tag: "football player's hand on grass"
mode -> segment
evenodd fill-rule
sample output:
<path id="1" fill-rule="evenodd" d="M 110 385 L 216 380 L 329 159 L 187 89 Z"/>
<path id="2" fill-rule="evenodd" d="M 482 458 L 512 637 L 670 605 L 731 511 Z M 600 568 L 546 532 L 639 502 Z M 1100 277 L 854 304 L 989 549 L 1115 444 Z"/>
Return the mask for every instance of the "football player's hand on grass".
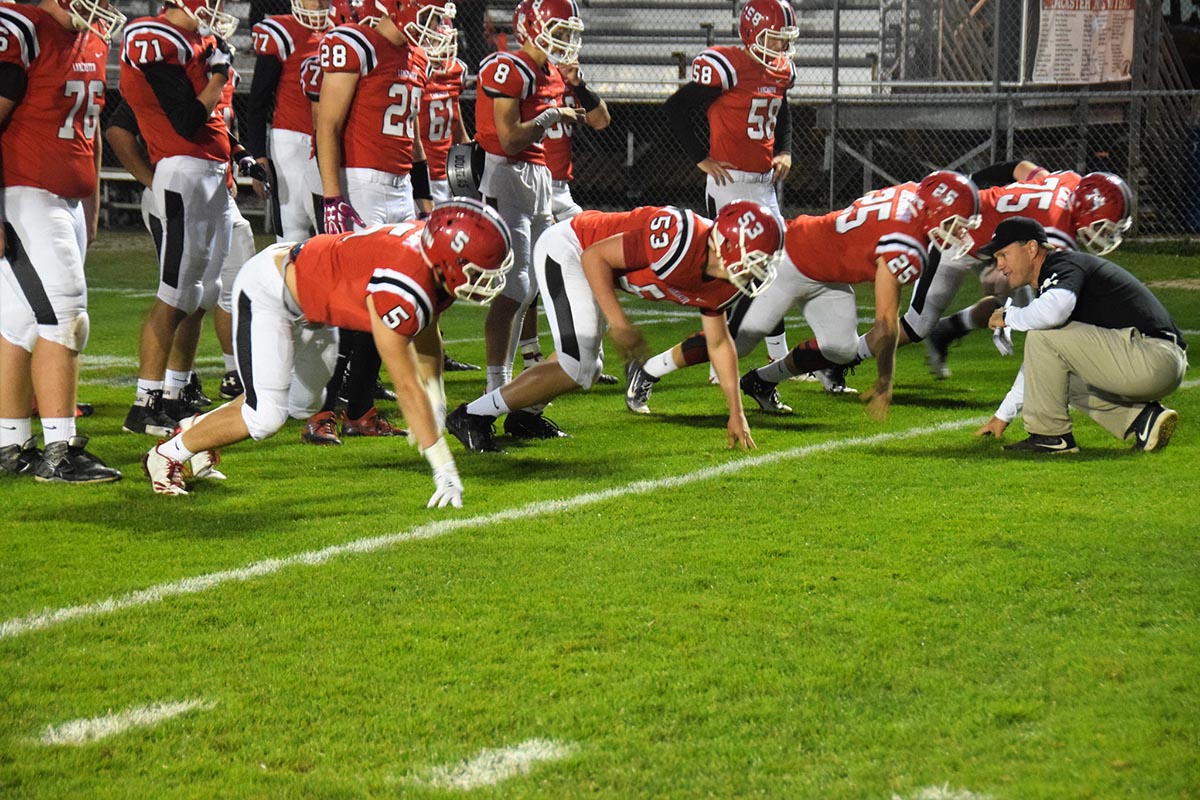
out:
<path id="1" fill-rule="evenodd" d="M 980 437 L 992 436 L 997 439 L 1001 439 L 1010 423 L 994 416 L 990 419 L 973 434 Z"/>
<path id="2" fill-rule="evenodd" d="M 626 327 L 614 327 L 609 330 L 621 361 L 626 363 L 632 360 L 644 361 L 648 354 L 648 347 L 640 330 L 633 326 Z"/>
<path id="3" fill-rule="evenodd" d="M 427 504 L 427 508 L 443 508 L 449 506 L 457 508 L 462 508 L 463 485 L 454 463 L 450 463 L 440 468 L 435 469 L 433 475 L 436 489 Z"/>
<path id="4" fill-rule="evenodd" d="M 727 427 L 727 449 L 738 447 L 743 450 L 756 449 L 756 445 L 752 437 L 748 423 L 744 414 L 730 415 Z"/>
<path id="5" fill-rule="evenodd" d="M 891 381 L 883 382 L 877 380 L 870 390 L 861 397 L 866 403 L 866 412 L 868 416 L 877 421 L 883 421 L 887 418 L 893 393 Z"/>

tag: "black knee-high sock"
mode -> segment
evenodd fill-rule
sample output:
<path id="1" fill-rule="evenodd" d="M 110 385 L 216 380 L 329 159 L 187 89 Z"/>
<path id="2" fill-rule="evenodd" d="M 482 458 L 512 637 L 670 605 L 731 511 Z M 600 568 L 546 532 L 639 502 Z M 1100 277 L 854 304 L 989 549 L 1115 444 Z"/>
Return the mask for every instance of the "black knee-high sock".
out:
<path id="1" fill-rule="evenodd" d="M 374 396 L 381 365 L 381 359 L 371 333 L 357 333 L 355 345 L 349 359 L 344 395 L 347 399 L 346 415 L 352 419 L 357 419 L 374 407 Z"/>
<path id="2" fill-rule="evenodd" d="M 332 411 L 337 407 L 349 360 L 349 356 L 353 348 L 355 332 L 344 329 L 339 329 L 339 347 L 337 361 L 332 375 L 326 386 L 324 403 L 320 411 Z"/>

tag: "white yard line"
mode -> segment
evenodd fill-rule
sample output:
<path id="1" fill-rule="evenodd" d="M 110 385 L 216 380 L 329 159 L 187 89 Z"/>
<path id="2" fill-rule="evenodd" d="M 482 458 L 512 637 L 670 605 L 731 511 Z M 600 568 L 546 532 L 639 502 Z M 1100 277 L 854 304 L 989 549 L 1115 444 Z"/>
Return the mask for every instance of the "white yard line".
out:
<path id="1" fill-rule="evenodd" d="M 480 787 L 493 785 L 512 777 L 528 774 L 538 762 L 557 761 L 569 756 L 576 750 L 573 745 L 552 740 L 532 739 L 510 747 L 481 750 L 476 756 L 453 765 L 430 768 L 411 782 L 441 789 L 469 791 Z"/>
<path id="2" fill-rule="evenodd" d="M 45 745 L 82 745 L 122 733 L 133 728 L 146 728 L 196 709 L 206 710 L 213 707 L 214 703 L 198 700 L 188 700 L 176 702 L 163 702 L 141 707 L 136 707 L 94 718 L 73 720 L 57 725 L 47 727 L 38 741 Z"/>
<path id="3" fill-rule="evenodd" d="M 893 794 L 891 800 L 991 800 L 991 796 L 977 793 L 964 789 L 951 789 L 947 784 L 940 787 L 932 786 L 923 788 L 911 795 L 902 796 Z"/>
<path id="4" fill-rule="evenodd" d="M 92 603 L 44 610 L 0 622 L 0 639 L 11 638 L 71 621 L 97 617 L 123 610 L 157 604 L 170 597 L 195 594 L 235 581 L 246 581 L 273 574 L 293 565 L 317 566 L 344 555 L 370 553 L 394 547 L 407 542 L 438 538 L 456 531 L 490 527 L 499 523 L 561 513 L 585 506 L 623 497 L 648 493 L 732 474 L 759 467 L 853 447 L 868 447 L 911 438 L 937 434 L 983 423 L 983 418 L 956 420 L 896 432 L 828 441 L 770 453 L 745 457 L 680 475 L 637 481 L 603 490 L 555 500 L 541 501 L 493 513 L 465 518 L 435 520 L 405 532 L 375 536 L 283 557 L 266 559 L 240 568 L 205 574 L 162 584 Z"/>

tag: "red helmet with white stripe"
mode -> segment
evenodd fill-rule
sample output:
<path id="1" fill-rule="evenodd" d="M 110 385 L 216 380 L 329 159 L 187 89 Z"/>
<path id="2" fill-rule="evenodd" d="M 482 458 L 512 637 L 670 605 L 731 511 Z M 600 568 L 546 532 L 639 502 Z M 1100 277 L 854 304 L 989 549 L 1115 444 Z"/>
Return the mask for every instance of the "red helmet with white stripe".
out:
<path id="1" fill-rule="evenodd" d="M 751 201 L 735 201 L 724 206 L 717 214 L 712 232 L 722 267 L 728 272 L 730 281 L 743 294 L 754 297 L 766 290 L 774 280 L 784 238 L 783 222 L 767 207 Z"/>
<path id="2" fill-rule="evenodd" d="M 373 28 L 380 21 L 380 12 L 374 0 L 333 0 L 330 11 L 330 20 L 333 26 L 356 24 L 362 24 Z"/>
<path id="3" fill-rule="evenodd" d="M 794 54 L 794 42 L 798 36 L 794 10 L 787 0 L 747 0 L 739 16 L 739 34 L 743 44 L 754 58 L 772 73 L 787 73 Z"/>
<path id="4" fill-rule="evenodd" d="M 1123 234 L 1132 224 L 1132 194 L 1126 182 L 1114 173 L 1094 172 L 1083 176 L 1073 192 L 1071 207 L 1072 217 L 1079 243 L 1088 251 L 1097 255 L 1105 255 L 1118 247 L 1123 239 Z"/>
<path id="5" fill-rule="evenodd" d="M 424 49 L 431 58 L 439 57 L 449 45 L 449 35 L 446 28 L 452 29 L 454 19 L 456 15 L 456 5 L 448 0 L 429 0 L 425 3 L 418 0 L 375 0 L 381 15 L 387 15 L 405 35 L 411 45 Z"/>
<path id="6" fill-rule="evenodd" d="M 928 175 L 920 183 L 917 192 L 918 206 L 928 230 L 928 238 L 933 245 L 944 254 L 960 258 L 968 254 L 975 244 L 970 232 L 981 224 L 979 192 L 973 181 L 963 174 L 949 170 L 939 170 Z"/>
<path id="7" fill-rule="evenodd" d="M 455 197 L 435 207 L 425 223 L 425 228 L 421 236 L 421 253 L 426 263 L 439 275 L 447 290 L 458 299 L 480 305 L 487 305 L 503 290 L 507 274 L 514 262 L 509 229 L 496 211 L 478 200 L 462 197 Z"/>
<path id="8" fill-rule="evenodd" d="M 581 47 L 584 28 L 575 0 L 521 0 L 514 12 L 513 29 L 519 43 L 532 42 L 554 65 L 568 65 L 577 63 Z"/>

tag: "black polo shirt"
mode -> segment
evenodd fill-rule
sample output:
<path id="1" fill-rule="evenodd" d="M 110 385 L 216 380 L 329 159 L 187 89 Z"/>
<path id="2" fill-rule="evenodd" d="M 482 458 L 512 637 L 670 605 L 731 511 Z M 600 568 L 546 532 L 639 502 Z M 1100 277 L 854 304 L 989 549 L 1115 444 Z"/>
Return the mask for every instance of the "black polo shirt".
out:
<path id="1" fill-rule="evenodd" d="M 1135 328 L 1145 335 L 1174 341 L 1181 347 L 1186 348 L 1182 333 L 1158 298 L 1131 273 L 1111 261 L 1082 252 L 1054 250 L 1049 252 L 1038 276 L 1039 294 L 1053 288 L 1067 289 L 1076 295 L 1076 304 L 1068 320 L 1111 329 Z"/>

